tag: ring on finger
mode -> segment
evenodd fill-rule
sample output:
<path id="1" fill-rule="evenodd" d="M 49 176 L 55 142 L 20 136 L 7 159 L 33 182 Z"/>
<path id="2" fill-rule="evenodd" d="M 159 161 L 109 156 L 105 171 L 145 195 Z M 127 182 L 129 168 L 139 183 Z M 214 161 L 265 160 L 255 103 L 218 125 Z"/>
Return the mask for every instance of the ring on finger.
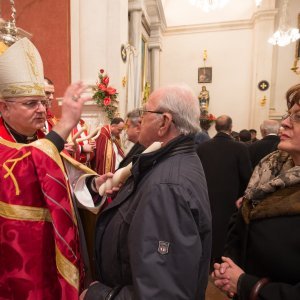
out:
<path id="1" fill-rule="evenodd" d="M 80 95 L 74 94 L 73 96 L 72 94 L 72 99 L 73 101 L 77 102 L 80 97 Z"/>

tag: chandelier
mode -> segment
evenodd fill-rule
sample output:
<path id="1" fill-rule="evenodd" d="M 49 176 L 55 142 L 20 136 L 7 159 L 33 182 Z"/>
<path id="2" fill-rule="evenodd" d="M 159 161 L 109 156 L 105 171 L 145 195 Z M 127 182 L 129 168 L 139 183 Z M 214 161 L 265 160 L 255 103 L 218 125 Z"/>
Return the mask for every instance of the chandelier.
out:
<path id="1" fill-rule="evenodd" d="M 294 42 L 300 38 L 300 36 L 299 29 L 295 28 L 289 27 L 287 19 L 287 12 L 288 0 L 284 0 L 283 2 L 281 14 L 279 21 L 279 25 L 278 29 L 268 40 L 268 42 L 274 45 L 283 46 L 285 46 L 292 42 Z"/>
<path id="2" fill-rule="evenodd" d="M 262 1 L 263 0 L 255 0 L 256 6 L 259 7 L 261 5 Z"/>
<path id="3" fill-rule="evenodd" d="M 231 0 L 189 0 L 190 4 L 199 8 L 206 12 L 209 12 L 213 10 L 222 8 Z M 255 3 L 258 8 L 261 5 L 262 1 L 263 0 L 255 0 Z"/>
<path id="4" fill-rule="evenodd" d="M 206 12 L 209 12 L 213 10 L 222 8 L 231 0 L 190 0 L 191 5 L 193 5 L 201 9 Z"/>

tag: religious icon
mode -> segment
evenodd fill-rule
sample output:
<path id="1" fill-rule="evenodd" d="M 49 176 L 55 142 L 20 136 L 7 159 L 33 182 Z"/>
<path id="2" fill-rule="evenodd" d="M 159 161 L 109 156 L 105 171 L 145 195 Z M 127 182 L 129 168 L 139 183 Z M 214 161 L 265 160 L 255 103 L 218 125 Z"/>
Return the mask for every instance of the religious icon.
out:
<path id="1" fill-rule="evenodd" d="M 212 81 L 212 67 L 200 67 L 202 68 L 198 68 L 198 83 L 211 83 Z"/>
<path id="2" fill-rule="evenodd" d="M 202 86 L 202 88 L 201 92 L 200 92 L 198 97 L 199 101 L 199 103 L 201 111 L 206 111 L 208 110 L 209 100 L 209 92 L 206 88 L 206 86 Z"/>

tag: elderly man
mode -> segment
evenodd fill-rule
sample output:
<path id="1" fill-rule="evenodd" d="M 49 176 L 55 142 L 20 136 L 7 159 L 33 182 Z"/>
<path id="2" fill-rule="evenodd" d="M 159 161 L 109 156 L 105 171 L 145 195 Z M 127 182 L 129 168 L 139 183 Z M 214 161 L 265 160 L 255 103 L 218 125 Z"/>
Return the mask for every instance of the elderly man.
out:
<path id="1" fill-rule="evenodd" d="M 131 176 L 120 190 L 114 200 L 100 215 L 96 229 L 96 258 L 99 282 L 90 286 L 84 299 L 154 299 L 158 300 L 175 299 L 204 299 L 208 276 L 211 245 L 211 218 L 205 178 L 201 163 L 194 149 L 193 135 L 199 130 L 198 120 L 200 114 L 198 100 L 192 91 L 185 86 L 168 86 L 151 93 L 149 100 L 141 112 L 142 120 L 139 141 L 146 148 L 156 141 L 163 143 L 161 149 L 135 157 Z"/>
<path id="2" fill-rule="evenodd" d="M 279 129 L 280 125 L 278 121 L 274 120 L 264 120 L 260 127 L 261 135 L 262 135 L 262 139 L 257 141 L 257 142 L 250 144 L 248 148 L 253 169 L 254 168 L 255 168 L 262 158 L 274 151 L 277 150 L 277 145 L 279 144 L 280 140 L 279 135 L 278 137 Z"/>
<path id="3" fill-rule="evenodd" d="M 1 284 L 0 299 L 77 299 L 84 279 L 83 265 L 86 252 L 82 251 L 85 245 L 73 195 L 73 188 L 78 180 L 85 183 L 85 178 L 79 177 L 85 172 L 95 174 L 80 164 L 75 169 L 73 160 L 67 156 L 60 156 L 59 152 L 63 149 L 65 140 L 73 127 L 77 124 L 85 99 L 80 96 L 86 87 L 79 83 L 69 86 L 64 97 L 61 120 L 45 138 L 43 130 L 46 118 L 46 103 L 43 82 L 43 65 L 38 51 L 27 38 L 18 41 L 6 50 L 0 57 L 0 113 L 0 149 L 1 153 L 0 164 L 0 246 L 1 250 L 0 261 L 0 280 Z M 90 177 L 87 182 L 92 195 L 88 191 L 87 186 L 82 183 L 82 188 L 78 187 L 78 192 L 84 192 L 84 197 L 77 196 L 92 201 L 97 188 L 107 176 L 99 178 Z M 71 172 L 73 176 L 65 176 Z"/>
<path id="4" fill-rule="evenodd" d="M 120 162 L 119 167 L 120 168 L 124 167 L 129 164 L 132 160 L 133 156 L 141 153 L 145 148 L 138 141 L 140 133 L 141 127 L 141 120 L 140 113 L 139 109 L 135 109 L 127 114 L 127 119 L 125 124 L 125 128 L 127 136 L 127 140 L 134 144 L 122 161 Z"/>

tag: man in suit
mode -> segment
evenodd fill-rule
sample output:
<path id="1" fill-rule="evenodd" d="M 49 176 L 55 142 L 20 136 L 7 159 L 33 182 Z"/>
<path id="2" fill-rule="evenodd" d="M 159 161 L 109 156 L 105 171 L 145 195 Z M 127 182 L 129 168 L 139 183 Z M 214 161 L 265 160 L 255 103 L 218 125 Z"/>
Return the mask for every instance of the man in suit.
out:
<path id="1" fill-rule="evenodd" d="M 274 120 L 266 120 L 261 124 L 260 128 L 261 134 L 263 138 L 260 140 L 248 146 L 251 162 L 253 169 L 254 169 L 261 159 L 270 153 L 276 150 L 280 139 L 278 135 L 279 127 L 280 126 L 279 122 L 278 122 Z"/>
<path id="2" fill-rule="evenodd" d="M 210 204 L 211 204 L 213 237 L 212 244 L 212 262 L 218 261 L 222 254 L 226 238 L 227 226 L 230 218 L 236 209 L 235 202 L 238 198 L 242 196 L 250 178 L 252 171 L 250 160 L 249 153 L 245 144 L 237 142 L 231 137 L 232 124 L 232 120 L 229 116 L 223 115 L 218 117 L 215 124 L 215 128 L 217 132 L 216 136 L 210 140 L 199 145 L 197 152 L 201 160 L 203 166 L 207 181 Z"/>
<path id="3" fill-rule="evenodd" d="M 257 137 L 257 131 L 254 129 L 249 129 L 249 131 L 251 134 L 251 143 L 253 143 L 257 141 L 259 141 L 259 139 Z"/>
<path id="4" fill-rule="evenodd" d="M 134 144 L 122 161 L 120 162 L 119 167 L 120 168 L 127 166 L 132 160 L 133 156 L 142 153 L 145 149 L 145 147 L 138 142 L 139 137 L 141 128 L 141 121 L 140 110 L 138 109 L 134 109 L 127 114 L 127 119 L 125 124 L 125 128 L 127 136 L 128 141 L 129 141 Z"/>

